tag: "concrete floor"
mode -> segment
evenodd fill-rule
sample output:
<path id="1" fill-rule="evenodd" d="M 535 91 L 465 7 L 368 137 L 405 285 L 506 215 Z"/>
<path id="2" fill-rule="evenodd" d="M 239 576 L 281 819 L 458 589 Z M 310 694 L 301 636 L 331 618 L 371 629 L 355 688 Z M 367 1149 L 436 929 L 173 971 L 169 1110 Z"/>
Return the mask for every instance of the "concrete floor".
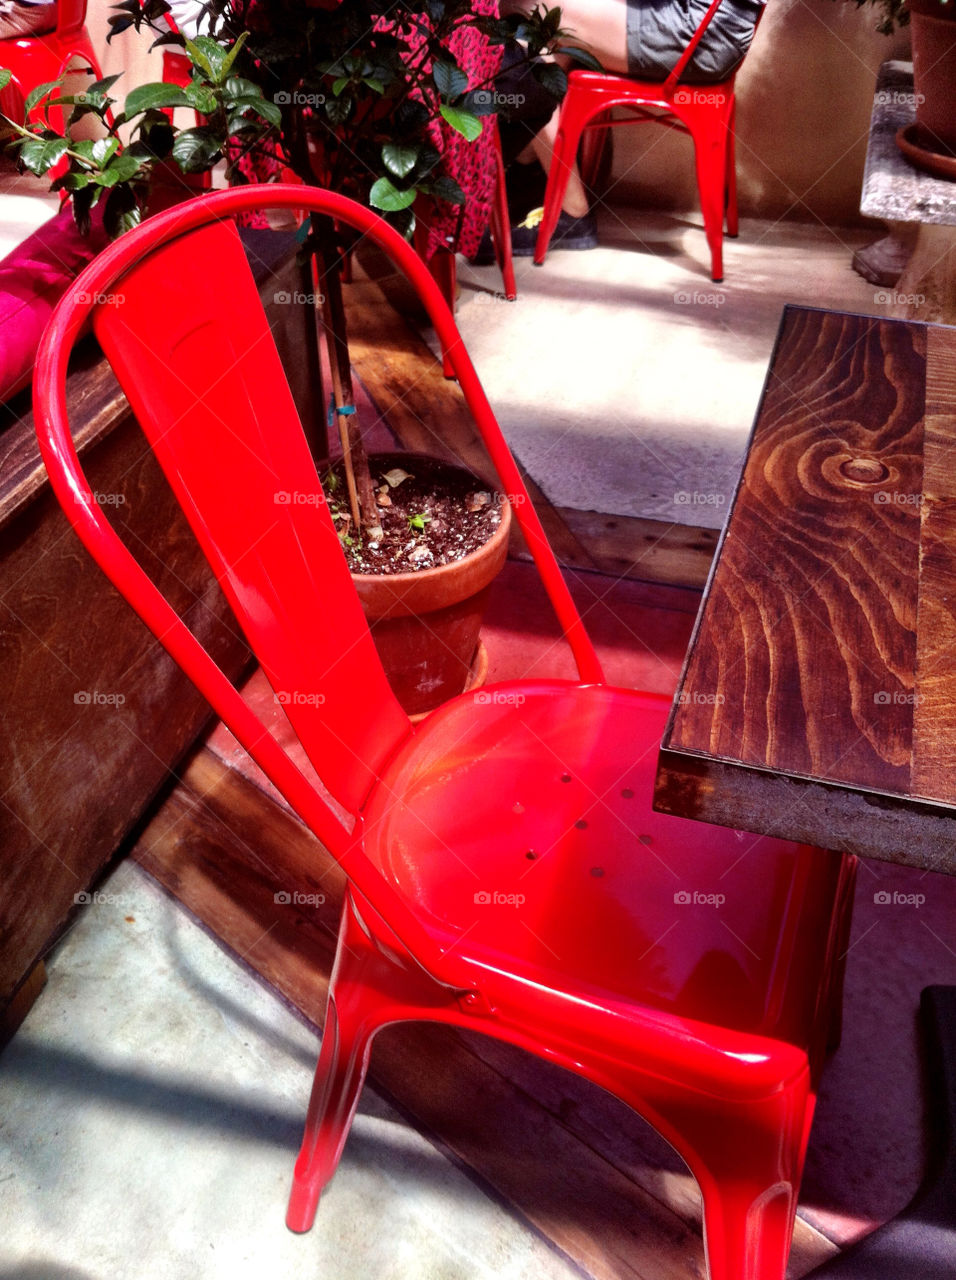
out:
<path id="1" fill-rule="evenodd" d="M 581 1273 L 495 1201 L 366 1086 L 344 1158 L 310 1235 L 295 1236 L 284 1227 L 284 1209 L 317 1054 L 317 1035 L 211 940 L 144 872 L 125 862 L 110 876 L 49 958 L 49 984 L 0 1058 L 0 1277 L 4 1280 L 214 1280 L 269 1276 L 359 1280 L 572 1279 Z"/>
<path id="2" fill-rule="evenodd" d="M 709 279 L 709 257 L 699 215 L 683 217 L 603 206 L 598 211 L 600 248 L 584 252 L 552 251 L 541 269 L 525 258 L 516 262 L 518 301 L 507 303 L 497 267 L 475 268 L 460 260 L 457 321 L 510 445 L 555 506 L 719 528 L 727 513 L 785 302 L 880 315 L 893 314 L 893 292 L 870 285 L 851 269 L 852 252 L 877 237 L 874 232 L 827 227 L 820 224 L 743 220 L 739 239 L 725 241 L 725 281 L 717 286 Z"/>

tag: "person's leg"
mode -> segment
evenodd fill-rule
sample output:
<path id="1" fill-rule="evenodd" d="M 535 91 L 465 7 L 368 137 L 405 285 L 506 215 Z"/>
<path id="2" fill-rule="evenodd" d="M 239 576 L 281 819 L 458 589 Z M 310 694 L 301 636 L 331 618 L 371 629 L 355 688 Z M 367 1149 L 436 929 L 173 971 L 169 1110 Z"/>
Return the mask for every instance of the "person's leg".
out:
<path id="1" fill-rule="evenodd" d="M 607 71 L 626 72 L 628 68 L 627 39 L 627 0 L 565 0 L 561 5 L 562 27 L 570 33 L 564 43 L 585 48 L 595 56 Z M 585 217 L 590 210 L 586 192 L 576 166 L 571 170 L 562 204 L 562 212 L 574 219 Z M 545 172 L 549 171 L 558 128 L 558 110 L 532 140 L 531 149 Z M 501 0 L 500 11 L 503 16 L 517 12 L 529 14 L 537 0 Z M 566 65 L 574 65 L 569 59 Z"/>
<path id="2" fill-rule="evenodd" d="M 0 39 L 10 39 L 39 34 L 53 30 L 56 25 L 56 2 L 38 4 L 22 3 L 17 0 L 0 0 Z"/>

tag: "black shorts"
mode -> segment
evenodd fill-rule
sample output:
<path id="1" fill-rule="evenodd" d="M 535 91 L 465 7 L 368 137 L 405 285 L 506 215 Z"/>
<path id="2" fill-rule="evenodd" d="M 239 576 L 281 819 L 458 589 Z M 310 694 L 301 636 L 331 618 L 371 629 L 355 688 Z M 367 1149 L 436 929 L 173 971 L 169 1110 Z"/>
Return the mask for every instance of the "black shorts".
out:
<path id="1" fill-rule="evenodd" d="M 658 81 L 664 80 L 676 64 L 708 8 L 711 0 L 627 0 L 627 38 L 629 73 L 636 78 Z M 756 0 L 724 0 L 707 28 L 689 64 L 681 78 L 681 83 L 696 84 L 716 83 L 727 79 L 736 69 L 748 51 L 762 7 Z"/>

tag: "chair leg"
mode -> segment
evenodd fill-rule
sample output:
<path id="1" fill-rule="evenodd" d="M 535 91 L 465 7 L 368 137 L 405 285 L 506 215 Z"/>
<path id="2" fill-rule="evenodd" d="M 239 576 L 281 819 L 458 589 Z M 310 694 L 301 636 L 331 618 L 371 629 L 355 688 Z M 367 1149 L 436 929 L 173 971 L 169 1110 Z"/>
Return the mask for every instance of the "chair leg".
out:
<path id="1" fill-rule="evenodd" d="M 367 1070 L 374 1026 L 369 1024 L 353 991 L 341 1004 L 330 996 L 327 1009 L 326 1020 L 301 1149 L 295 1167 L 286 1223 L 293 1232 L 306 1232 L 313 1224 L 321 1193 L 335 1172 L 349 1131 Z"/>
<path id="2" fill-rule="evenodd" d="M 736 170 L 735 113 L 735 100 L 731 105 L 727 141 L 727 169 L 726 188 L 727 192 L 726 215 L 727 236 L 735 239 L 739 233 Z"/>
<path id="3" fill-rule="evenodd" d="M 702 1189 L 704 1214 L 704 1235 L 708 1280 L 784 1280 L 795 1218 L 799 1186 L 814 1104 L 808 1069 L 771 1096 L 753 1101 L 728 1102 L 672 1084 L 661 1087 L 659 1082 L 631 1079 L 635 1091 L 629 1098 L 627 1087 L 619 1095 L 654 1124 L 686 1160 Z"/>
<path id="4" fill-rule="evenodd" d="M 508 206 L 506 179 L 500 143 L 495 146 L 496 174 L 496 183 L 490 223 L 497 263 L 502 274 L 503 288 L 507 301 L 516 301 L 517 294 L 512 252 L 510 218 Z"/>
<path id="5" fill-rule="evenodd" d="M 413 965 L 405 970 L 396 955 L 396 940 L 387 939 L 388 955 L 376 943 L 374 922 L 362 922 L 350 897 L 345 906 L 329 993 L 325 1027 L 301 1146 L 296 1162 L 285 1224 L 294 1232 L 307 1232 L 313 1224 L 322 1191 L 335 1174 L 348 1135 L 367 1072 L 373 1039 L 377 1031 L 389 1023 L 419 1018 L 438 1017 L 449 1008 L 456 1008 L 456 996 Z"/>
<path id="6" fill-rule="evenodd" d="M 714 282 L 720 282 L 723 278 L 722 247 L 727 195 L 727 173 L 729 114 L 715 111 L 710 105 L 681 113 L 693 136 L 699 196 L 707 240 L 711 251 L 711 275 Z"/>

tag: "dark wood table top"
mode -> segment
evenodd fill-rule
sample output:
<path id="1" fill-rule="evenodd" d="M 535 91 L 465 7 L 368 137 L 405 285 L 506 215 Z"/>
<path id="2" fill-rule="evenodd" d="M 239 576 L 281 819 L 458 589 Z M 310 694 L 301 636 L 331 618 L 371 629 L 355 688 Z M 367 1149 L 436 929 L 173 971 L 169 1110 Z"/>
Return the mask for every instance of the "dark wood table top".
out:
<path id="1" fill-rule="evenodd" d="M 956 328 L 790 307 L 786 308 L 737 492 L 708 583 L 661 748 L 655 802 L 659 810 L 956 875 Z"/>

